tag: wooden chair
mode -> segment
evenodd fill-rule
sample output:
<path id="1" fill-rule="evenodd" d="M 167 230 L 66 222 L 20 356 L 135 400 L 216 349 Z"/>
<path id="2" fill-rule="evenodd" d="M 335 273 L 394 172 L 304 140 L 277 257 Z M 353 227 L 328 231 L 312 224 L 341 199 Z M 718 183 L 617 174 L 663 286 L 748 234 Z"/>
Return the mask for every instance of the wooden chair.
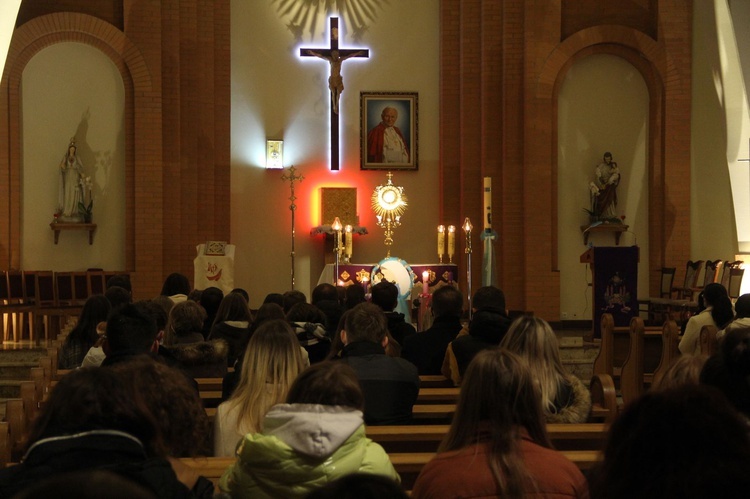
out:
<path id="1" fill-rule="evenodd" d="M 730 273 L 731 269 L 735 269 L 740 268 L 744 261 L 732 261 L 734 262 L 725 261 L 722 267 L 721 276 L 721 283 L 728 291 L 729 287 Z"/>
<path id="2" fill-rule="evenodd" d="M 647 319 L 650 324 L 665 320 L 667 316 L 668 305 L 667 304 L 671 297 L 676 268 L 672 267 L 662 267 L 660 271 L 660 288 L 659 295 L 655 297 L 650 297 L 646 299 L 638 300 L 639 314 L 644 311 L 647 315 Z"/>
<path id="3" fill-rule="evenodd" d="M 737 298 L 739 298 L 741 291 L 741 285 L 744 274 L 744 269 L 739 267 L 735 268 L 731 268 L 729 271 L 729 280 L 728 284 L 727 291 L 732 303 L 736 302 Z"/>
<path id="4" fill-rule="evenodd" d="M 3 313 L 7 314 L 9 328 L 5 328 L 4 340 L 9 340 L 9 334 L 12 330 L 13 341 L 18 341 L 22 339 L 25 331 L 29 330 L 29 339 L 34 340 L 33 328 L 34 320 L 33 322 L 34 301 L 29 296 L 26 287 L 26 281 L 22 272 L 10 270 L 3 273 L 5 292 L 0 292 L 0 296 L 4 293 L 6 297 L 2 307 Z"/>
<path id="5" fill-rule="evenodd" d="M 101 270 L 88 270 L 87 273 L 87 278 L 88 290 L 89 296 L 97 294 L 104 294 L 106 287 L 106 279 L 105 272 Z"/>
<path id="6" fill-rule="evenodd" d="M 697 261 L 688 261 L 686 265 L 685 276 L 684 281 L 682 286 L 672 288 L 672 297 L 678 301 L 685 300 L 691 300 L 697 288 L 698 281 L 704 262 L 702 259 Z"/>

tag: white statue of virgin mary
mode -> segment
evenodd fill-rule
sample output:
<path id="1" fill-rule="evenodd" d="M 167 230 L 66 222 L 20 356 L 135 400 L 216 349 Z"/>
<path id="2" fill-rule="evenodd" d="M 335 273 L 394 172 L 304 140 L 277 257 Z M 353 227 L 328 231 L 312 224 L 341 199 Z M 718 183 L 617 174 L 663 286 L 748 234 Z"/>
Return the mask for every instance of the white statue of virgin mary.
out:
<path id="1" fill-rule="evenodd" d="M 83 201 L 83 166 L 76 154 L 75 138 L 72 138 L 69 144 L 67 152 L 60 163 L 59 170 L 58 209 L 60 222 L 77 223 L 83 222 L 84 218 L 79 211 L 79 203 Z"/>

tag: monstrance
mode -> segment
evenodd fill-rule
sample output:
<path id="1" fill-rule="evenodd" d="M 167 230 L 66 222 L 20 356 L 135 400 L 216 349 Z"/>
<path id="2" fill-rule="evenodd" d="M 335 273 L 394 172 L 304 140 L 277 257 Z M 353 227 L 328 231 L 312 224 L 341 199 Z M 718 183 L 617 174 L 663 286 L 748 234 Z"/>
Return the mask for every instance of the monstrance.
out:
<path id="1" fill-rule="evenodd" d="M 393 174 L 388 171 L 386 183 L 377 186 L 373 192 L 372 197 L 372 208 L 376 216 L 377 221 L 377 225 L 385 230 L 385 239 L 384 243 L 387 248 L 387 253 L 386 257 L 390 257 L 390 248 L 393 243 L 393 230 L 401 225 L 400 219 L 407 206 L 407 200 L 402 186 L 395 186 L 392 182 Z"/>

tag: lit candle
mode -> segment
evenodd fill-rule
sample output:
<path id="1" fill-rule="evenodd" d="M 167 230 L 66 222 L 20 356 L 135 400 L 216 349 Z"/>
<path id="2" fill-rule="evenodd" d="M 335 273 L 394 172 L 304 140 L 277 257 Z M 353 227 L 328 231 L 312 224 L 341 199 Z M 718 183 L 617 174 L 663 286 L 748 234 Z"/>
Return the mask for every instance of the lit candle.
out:
<path id="1" fill-rule="evenodd" d="M 422 274 L 423 280 L 423 294 L 428 294 L 429 292 L 429 278 L 430 274 L 429 271 L 425 270 Z"/>
<path id="2" fill-rule="evenodd" d="M 484 177 L 484 210 L 485 214 L 484 219 L 484 227 L 485 231 L 491 231 L 492 225 L 492 202 L 491 193 L 492 189 L 491 184 L 491 177 Z"/>
<path id="3" fill-rule="evenodd" d="M 342 249 L 342 236 L 341 232 L 343 227 L 338 217 L 335 217 L 334 221 L 331 228 L 335 231 L 336 239 L 336 245 L 335 250 L 340 256 Z"/>
<path id="4" fill-rule="evenodd" d="M 368 284 L 369 278 L 367 277 L 362 277 L 362 281 L 363 287 L 365 294 L 367 294 L 368 288 Z"/>
<path id="5" fill-rule="evenodd" d="M 448 245 L 447 252 L 450 260 L 452 263 L 452 258 L 455 253 L 455 226 L 449 224 L 448 229 L 448 240 L 447 247 Z"/>
<path id="6" fill-rule="evenodd" d="M 445 225 L 439 225 L 438 227 L 437 246 L 437 250 L 439 258 L 440 263 L 442 263 L 442 258 L 445 252 Z"/>
<path id="7" fill-rule="evenodd" d="M 353 236 L 352 231 L 352 225 L 345 225 L 345 253 L 348 259 L 352 256 L 352 248 L 353 244 L 352 237 Z"/>

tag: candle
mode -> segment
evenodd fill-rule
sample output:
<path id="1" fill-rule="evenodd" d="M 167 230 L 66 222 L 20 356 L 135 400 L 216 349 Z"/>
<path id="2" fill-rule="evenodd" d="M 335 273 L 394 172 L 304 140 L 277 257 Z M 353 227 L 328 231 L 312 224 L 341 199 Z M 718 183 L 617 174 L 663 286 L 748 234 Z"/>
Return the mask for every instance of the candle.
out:
<path id="1" fill-rule="evenodd" d="M 425 270 L 422 274 L 423 282 L 423 294 L 428 294 L 429 292 L 429 278 L 430 274 L 429 271 Z"/>
<path id="2" fill-rule="evenodd" d="M 345 253 L 348 259 L 352 256 L 352 248 L 353 244 L 352 237 L 353 236 L 352 231 L 352 225 L 345 225 Z"/>
<path id="3" fill-rule="evenodd" d="M 361 282 L 362 280 L 363 288 L 366 296 L 368 289 L 368 284 L 369 278 L 367 277 L 362 277 Z"/>
<path id="4" fill-rule="evenodd" d="M 491 177 L 484 177 L 484 210 L 485 214 L 484 219 L 484 227 L 485 231 L 491 231 L 492 221 L 492 204 L 491 193 L 492 189 L 491 184 Z"/>
<path id="5" fill-rule="evenodd" d="M 439 260 L 442 264 L 442 258 L 445 252 L 445 225 L 438 225 L 437 247 L 437 251 L 439 258 Z"/>
<path id="6" fill-rule="evenodd" d="M 455 226 L 449 224 L 448 229 L 448 240 L 447 247 L 448 245 L 447 252 L 450 260 L 452 263 L 452 258 L 455 253 Z"/>

